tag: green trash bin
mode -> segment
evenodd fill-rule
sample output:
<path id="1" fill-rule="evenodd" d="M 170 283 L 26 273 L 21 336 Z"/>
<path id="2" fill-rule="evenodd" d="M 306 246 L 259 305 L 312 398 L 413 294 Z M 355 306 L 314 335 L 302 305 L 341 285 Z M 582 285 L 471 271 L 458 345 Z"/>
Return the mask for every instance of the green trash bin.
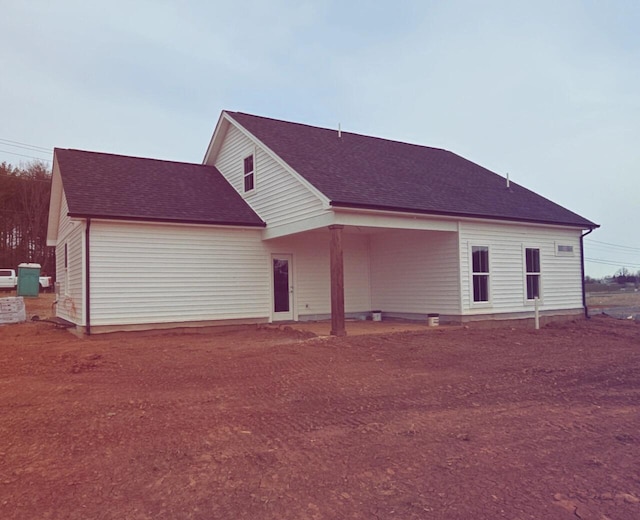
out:
<path id="1" fill-rule="evenodd" d="M 18 266 L 18 273 L 17 296 L 38 297 L 39 293 L 39 280 L 41 265 L 33 263 L 23 263 Z"/>

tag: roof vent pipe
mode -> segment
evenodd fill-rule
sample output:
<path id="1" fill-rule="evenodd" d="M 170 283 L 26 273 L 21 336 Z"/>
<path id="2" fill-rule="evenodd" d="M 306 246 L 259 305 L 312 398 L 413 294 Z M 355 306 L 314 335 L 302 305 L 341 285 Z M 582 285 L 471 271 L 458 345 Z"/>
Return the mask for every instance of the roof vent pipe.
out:
<path id="1" fill-rule="evenodd" d="M 509 174 L 507 171 L 506 176 L 506 188 L 509 189 L 510 189 L 510 183 Z"/>
<path id="2" fill-rule="evenodd" d="M 338 123 L 338 138 L 341 138 L 341 125 L 342 124 Z"/>

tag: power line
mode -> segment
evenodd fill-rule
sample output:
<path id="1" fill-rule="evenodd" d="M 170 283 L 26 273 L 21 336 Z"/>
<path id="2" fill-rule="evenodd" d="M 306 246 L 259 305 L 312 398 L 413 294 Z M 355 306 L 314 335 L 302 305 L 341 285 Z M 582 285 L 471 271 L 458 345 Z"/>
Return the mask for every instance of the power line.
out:
<path id="1" fill-rule="evenodd" d="M 40 161 L 49 163 L 51 162 L 50 160 L 39 157 L 32 156 L 18 153 L 0 149 L 0 152 L 14 155 L 27 158 L 34 159 Z"/>
<path id="2" fill-rule="evenodd" d="M 585 261 L 587 262 L 613 266 L 617 267 L 621 267 L 640 268 L 640 264 L 631 263 L 625 262 L 618 262 L 610 260 L 590 258 L 585 257 Z"/>
<path id="3" fill-rule="evenodd" d="M 629 246 L 614 244 L 606 242 L 603 242 L 587 238 L 587 239 L 584 240 L 590 243 L 603 245 L 619 249 L 622 249 L 632 251 L 640 252 L 640 248 L 633 247 Z"/>
<path id="4" fill-rule="evenodd" d="M 21 147 L 27 147 L 36 150 L 40 150 L 46 152 L 52 152 L 51 148 L 47 148 L 16 141 L 11 140 L 3 138 L 0 138 L 0 142 L 3 142 L 14 146 Z"/>

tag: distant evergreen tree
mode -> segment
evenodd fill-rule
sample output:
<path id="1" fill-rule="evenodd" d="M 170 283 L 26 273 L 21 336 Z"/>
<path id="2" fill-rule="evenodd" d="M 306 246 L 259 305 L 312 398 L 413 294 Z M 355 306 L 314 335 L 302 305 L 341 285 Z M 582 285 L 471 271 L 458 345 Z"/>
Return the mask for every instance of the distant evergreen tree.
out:
<path id="1" fill-rule="evenodd" d="M 41 264 L 43 273 L 50 275 L 55 274 L 55 250 L 46 246 L 46 241 L 49 201 L 51 186 L 51 173 L 42 162 L 32 162 L 25 166 L 16 167 L 4 162 L 0 164 L 0 268 L 16 268 L 22 262 L 32 262 Z"/>

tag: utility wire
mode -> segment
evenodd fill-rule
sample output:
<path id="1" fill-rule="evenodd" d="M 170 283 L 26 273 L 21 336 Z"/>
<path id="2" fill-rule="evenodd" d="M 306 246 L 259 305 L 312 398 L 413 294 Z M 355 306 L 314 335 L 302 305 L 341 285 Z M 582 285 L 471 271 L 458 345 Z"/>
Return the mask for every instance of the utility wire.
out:
<path id="1" fill-rule="evenodd" d="M 640 248 L 633 247 L 629 246 L 614 244 L 606 242 L 603 242 L 591 239 L 585 239 L 585 241 L 589 243 L 612 247 L 614 248 L 627 250 L 632 251 L 640 252 Z"/>
<path id="2" fill-rule="evenodd" d="M 11 140 L 3 138 L 0 138 L 0 142 L 6 143 L 17 147 L 27 147 L 34 150 L 38 150 L 46 152 L 51 152 L 51 149 L 49 148 L 42 147 L 21 142 Z"/>
<path id="3" fill-rule="evenodd" d="M 0 153 L 5 153 L 14 155 L 27 158 L 33 159 L 44 162 L 50 163 L 51 161 L 40 157 L 30 156 L 32 155 L 27 155 L 0 149 Z"/>
<path id="4" fill-rule="evenodd" d="M 631 263 L 625 262 L 618 262 L 610 260 L 590 258 L 585 257 L 586 262 L 594 263 L 619 267 L 636 268 L 640 268 L 640 264 Z"/>

